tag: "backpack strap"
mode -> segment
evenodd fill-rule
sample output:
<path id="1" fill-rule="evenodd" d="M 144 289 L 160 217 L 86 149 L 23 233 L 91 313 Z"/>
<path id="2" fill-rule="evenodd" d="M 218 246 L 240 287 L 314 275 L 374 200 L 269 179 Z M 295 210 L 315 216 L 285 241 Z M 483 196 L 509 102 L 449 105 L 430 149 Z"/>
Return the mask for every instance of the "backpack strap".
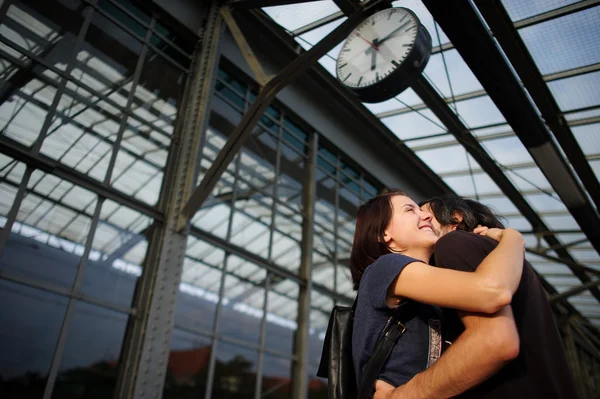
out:
<path id="1" fill-rule="evenodd" d="M 374 384 L 381 370 L 397 341 L 403 334 L 406 330 L 405 324 L 415 316 L 415 305 L 413 301 L 405 301 L 398 306 L 394 310 L 376 345 L 376 346 L 365 367 L 359 389 L 358 399 L 367 399 L 372 397 L 374 388 Z"/>

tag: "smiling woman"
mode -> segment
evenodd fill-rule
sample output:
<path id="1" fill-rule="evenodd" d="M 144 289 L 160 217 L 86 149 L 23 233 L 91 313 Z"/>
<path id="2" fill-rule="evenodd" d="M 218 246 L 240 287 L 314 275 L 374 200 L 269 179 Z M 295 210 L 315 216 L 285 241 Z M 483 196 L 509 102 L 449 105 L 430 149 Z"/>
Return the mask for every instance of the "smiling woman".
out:
<path id="1" fill-rule="evenodd" d="M 354 285 L 358 290 L 352 339 L 354 368 L 357 372 L 357 380 L 361 381 L 361 373 L 374 350 L 380 333 L 388 321 L 394 307 L 405 299 L 410 299 L 415 316 L 406 323 L 406 332 L 394 347 L 378 378 L 394 386 L 400 386 L 431 365 L 440 357 L 442 348 L 441 310 L 438 306 L 478 312 L 493 313 L 510 302 L 519 282 L 522 270 L 524 240 L 518 231 L 491 229 L 482 233 L 492 236 L 496 234 L 500 241 L 497 248 L 479 266 L 476 272 L 469 273 L 433 267 L 427 264 L 438 238 L 434 228 L 432 214 L 419 208 L 413 200 L 400 191 L 392 191 L 373 198 L 359 208 L 350 263 Z"/>

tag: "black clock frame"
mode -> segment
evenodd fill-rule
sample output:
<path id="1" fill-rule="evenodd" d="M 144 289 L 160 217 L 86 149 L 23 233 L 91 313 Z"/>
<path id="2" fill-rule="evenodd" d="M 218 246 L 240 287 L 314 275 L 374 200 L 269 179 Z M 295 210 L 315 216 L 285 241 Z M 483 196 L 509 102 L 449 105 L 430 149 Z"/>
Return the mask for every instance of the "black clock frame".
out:
<path id="1" fill-rule="evenodd" d="M 430 35 L 413 11 L 405 8 L 416 19 L 418 28 L 414 44 L 409 53 L 401 64 L 390 74 L 376 82 L 368 86 L 360 87 L 352 87 L 345 85 L 343 81 L 338 78 L 338 81 L 356 95 L 361 102 L 370 103 L 378 103 L 392 98 L 404 91 L 423 71 L 431 55 L 432 43 Z"/>

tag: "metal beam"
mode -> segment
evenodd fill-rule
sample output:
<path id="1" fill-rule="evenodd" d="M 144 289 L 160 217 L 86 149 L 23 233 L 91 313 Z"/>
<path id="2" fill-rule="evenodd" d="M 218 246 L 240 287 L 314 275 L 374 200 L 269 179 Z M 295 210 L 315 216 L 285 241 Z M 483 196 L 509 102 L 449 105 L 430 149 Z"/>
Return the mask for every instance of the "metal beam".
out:
<path id="1" fill-rule="evenodd" d="M 600 0 L 583 0 L 575 3 L 527 18 L 514 22 L 515 29 L 525 28 L 540 23 L 548 21 L 588 9 L 600 4 Z M 440 46 L 433 47 L 432 54 L 455 48 L 451 41 Z"/>
<path id="2" fill-rule="evenodd" d="M 472 169 L 465 169 L 447 172 L 441 172 L 437 174 L 443 178 L 447 177 L 460 176 L 467 176 L 471 174 L 481 173 L 485 170 L 481 168 L 474 168 Z M 536 168 L 539 166 L 533 162 L 525 162 L 521 163 L 508 165 L 502 165 L 498 164 L 503 170 L 510 171 L 523 169 Z M 589 161 L 597 160 L 600 159 L 600 154 L 594 154 L 584 157 Z"/>
<path id="3" fill-rule="evenodd" d="M 269 79 L 266 75 L 261 65 L 244 36 L 234 18 L 231 12 L 231 8 L 228 6 L 223 6 L 220 12 L 227 26 L 238 46 L 241 52 L 253 73 L 258 84 L 262 87 L 267 83 Z"/>
<path id="4" fill-rule="evenodd" d="M 600 63 L 596 63 L 594 64 L 570 69 L 542 76 L 543 81 L 547 83 L 558 80 L 582 75 L 585 74 L 600 71 Z M 396 110 L 392 110 L 380 113 L 376 115 L 379 118 L 384 118 L 409 113 L 414 111 L 428 109 L 424 103 L 402 108 Z M 487 95 L 486 90 L 478 90 L 474 91 L 456 95 L 454 98 L 450 97 L 445 97 L 444 100 L 449 104 L 456 102 L 483 97 Z"/>
<path id="5" fill-rule="evenodd" d="M 299 288 L 298 298 L 297 327 L 294 338 L 294 354 L 297 359 L 292 366 L 292 399 L 305 399 L 308 395 L 308 351 L 309 325 L 311 305 L 313 241 L 316 194 L 316 170 L 318 151 L 318 133 L 312 132 L 305 176 L 303 187 L 303 212 L 301 254 L 299 274 L 302 279 L 306 281 L 306 286 Z"/>
<path id="6" fill-rule="evenodd" d="M 600 271 L 586 266 L 574 260 L 572 261 L 567 259 L 559 258 L 555 257 L 537 249 L 531 248 L 526 248 L 526 252 L 533 254 L 538 256 L 552 261 L 558 263 L 564 264 L 572 268 L 580 269 L 586 272 L 594 274 L 600 274 Z M 561 246 L 556 248 L 560 250 Z"/>
<path id="7" fill-rule="evenodd" d="M 314 64 L 344 38 L 369 15 L 375 11 L 381 0 L 376 1 L 358 10 L 343 23 L 308 51 L 299 56 L 263 87 L 258 96 L 230 137 L 205 175 L 200 184 L 191 195 L 182 211 L 182 217 L 191 218 L 210 194 L 222 174 L 250 135 L 254 127 L 277 93 Z"/>
<path id="8" fill-rule="evenodd" d="M 513 67 L 519 76 L 548 126 L 551 130 L 582 183 L 594 202 L 595 208 L 600 208 L 600 184 L 595 174 L 587 161 L 583 152 L 568 125 L 558 105 L 543 78 L 536 64 L 521 37 L 513 25 L 506 10 L 500 1 L 480 0 L 474 1 Z M 523 143 L 527 145 L 527 140 L 522 138 Z M 561 198 L 565 196 L 557 190 Z M 600 253 L 600 243 L 597 247 Z M 520 131 L 516 131 L 518 136 Z M 532 150 L 536 147 L 532 145 Z M 600 218 L 598 227 L 600 228 Z"/>
<path id="9" fill-rule="evenodd" d="M 5 136 L 0 136 L 0 152 L 27 165 L 41 170 L 47 173 L 52 174 L 71 183 L 84 188 L 101 196 L 112 200 L 120 204 L 147 215 L 158 221 L 163 221 L 163 214 L 155 208 L 143 202 L 129 196 L 113 188 L 93 179 L 86 175 L 41 154 L 33 154 L 29 148 Z"/>
<path id="10" fill-rule="evenodd" d="M 596 279 L 580 286 L 578 286 L 563 292 L 557 295 L 555 295 L 549 298 L 549 303 L 553 303 L 557 301 L 563 300 L 592 288 L 596 287 L 600 285 L 600 279 Z"/>
<path id="11" fill-rule="evenodd" d="M 340 9 L 345 15 L 350 15 L 360 8 L 360 0 L 333 0 L 334 2 Z"/>
<path id="12" fill-rule="evenodd" d="M 588 9 L 600 4 L 600 0 L 583 0 L 569 5 L 552 10 L 527 18 L 518 21 L 514 23 L 515 28 L 518 29 L 523 28 L 562 17 Z"/>
<path id="13" fill-rule="evenodd" d="M 529 222 L 535 231 L 549 231 L 549 229 L 540 217 L 524 198 L 496 163 L 487 153 L 458 117 L 443 100 L 437 92 L 424 77 L 419 77 L 412 86 L 413 89 L 429 107 L 436 116 L 448 129 L 500 188 Z M 590 282 L 589 276 L 579 267 L 571 265 L 572 272 L 584 283 Z M 561 244 L 554 235 L 548 235 L 543 237 L 549 246 Z M 565 249 L 557 249 L 559 256 L 571 262 L 576 262 Z M 592 292 L 600 302 L 600 292 L 595 287 Z M 424 0 L 425 4 L 431 7 L 430 0 Z M 443 2 L 436 5 L 449 3 Z M 443 24 L 442 28 L 446 31 Z"/>
<path id="14" fill-rule="evenodd" d="M 193 73 L 186 83 L 183 100 L 177 120 L 165 172 L 163 187 L 158 206 L 165 212 L 164 223 L 158 224 L 153 228 L 144 262 L 142 275 L 139 280 L 133 301 L 135 307 L 141 315 L 128 323 L 119 366 L 118 376 L 114 397 L 135 399 L 158 398 L 162 396 L 167 370 L 169 351 L 174 322 L 175 305 L 182 273 L 190 224 L 181 221 L 180 210 L 188 192 L 196 181 L 200 155 L 200 143 L 206 130 L 211 99 L 217 72 L 221 37 L 223 32 L 218 1 L 200 3 L 205 10 L 204 29 L 201 45 L 195 50 Z"/>
<path id="15" fill-rule="evenodd" d="M 322 18 L 311 23 L 301 27 L 291 32 L 293 37 L 295 37 L 316 29 L 329 23 L 335 21 L 344 17 L 344 13 L 342 11 L 338 11 L 328 16 Z"/>
<path id="16" fill-rule="evenodd" d="M 237 8 L 249 9 L 256 8 L 269 7 L 286 5 L 290 4 L 303 3 L 314 1 L 315 0 L 229 0 L 224 4 Z"/>

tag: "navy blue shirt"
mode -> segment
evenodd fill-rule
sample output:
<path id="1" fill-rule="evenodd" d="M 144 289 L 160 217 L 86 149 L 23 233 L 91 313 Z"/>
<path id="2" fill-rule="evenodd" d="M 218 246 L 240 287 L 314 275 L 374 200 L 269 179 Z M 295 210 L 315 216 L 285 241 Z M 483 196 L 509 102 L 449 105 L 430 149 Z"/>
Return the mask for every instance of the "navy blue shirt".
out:
<path id="1" fill-rule="evenodd" d="M 386 305 L 386 291 L 407 264 L 421 261 L 399 254 L 386 254 L 366 268 L 359 285 L 358 298 L 354 319 L 352 340 L 353 360 L 357 378 L 357 383 L 360 384 L 363 369 L 367 363 L 381 334 L 393 310 Z M 442 343 L 441 328 L 442 311 L 438 307 L 424 304 L 416 303 L 416 316 L 405 325 L 407 329 L 395 345 L 378 378 L 396 386 L 402 385 L 407 382 L 418 373 L 424 370 L 435 362 L 441 354 Z"/>

